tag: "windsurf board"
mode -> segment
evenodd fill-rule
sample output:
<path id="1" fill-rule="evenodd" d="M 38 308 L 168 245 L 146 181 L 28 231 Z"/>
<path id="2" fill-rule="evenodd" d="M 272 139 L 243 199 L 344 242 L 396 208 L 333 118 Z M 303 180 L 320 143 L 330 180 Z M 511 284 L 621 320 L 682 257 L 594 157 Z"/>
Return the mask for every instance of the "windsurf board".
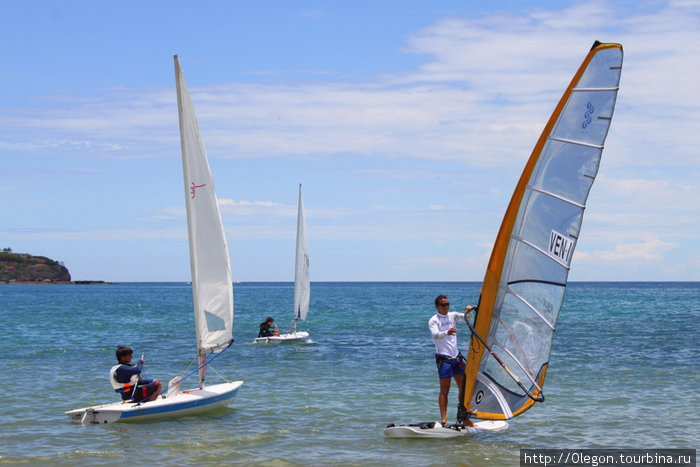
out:
<path id="1" fill-rule="evenodd" d="M 469 435 L 484 431 L 499 431 L 507 428 L 508 423 L 501 420 L 483 420 L 474 422 L 475 427 L 467 427 L 460 425 L 447 425 L 443 427 L 440 422 L 424 422 L 406 425 L 401 425 L 389 424 L 384 431 L 385 436 L 391 438 L 450 438 Z"/>

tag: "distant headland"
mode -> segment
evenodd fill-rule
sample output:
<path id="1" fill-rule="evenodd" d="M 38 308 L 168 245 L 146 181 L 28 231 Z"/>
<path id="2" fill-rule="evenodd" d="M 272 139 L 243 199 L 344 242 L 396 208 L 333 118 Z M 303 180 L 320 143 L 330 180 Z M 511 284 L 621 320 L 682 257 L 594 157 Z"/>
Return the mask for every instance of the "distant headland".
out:
<path id="1" fill-rule="evenodd" d="M 9 248 L 4 248 L 0 253 L 0 284 L 81 284 L 106 283 L 103 281 L 72 281 L 70 273 L 63 263 L 43 256 L 35 256 L 24 253 L 15 253 Z"/>

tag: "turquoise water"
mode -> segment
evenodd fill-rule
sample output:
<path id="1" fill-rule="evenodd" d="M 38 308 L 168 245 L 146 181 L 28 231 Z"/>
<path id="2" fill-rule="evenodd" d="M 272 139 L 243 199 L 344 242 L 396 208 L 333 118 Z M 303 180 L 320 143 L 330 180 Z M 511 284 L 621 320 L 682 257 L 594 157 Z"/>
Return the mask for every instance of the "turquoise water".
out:
<path id="1" fill-rule="evenodd" d="M 208 415 L 142 423 L 84 426 L 68 423 L 65 410 L 117 400 L 106 378 L 118 344 L 131 345 L 137 355 L 145 353 L 147 374 L 164 382 L 187 368 L 195 354 L 191 308 L 191 290 L 188 284 L 137 283 L 104 285 L 0 285 L 0 354 L 5 364 L 0 376 L 3 404 L 0 413 L 0 465 L 249 465 L 429 465 L 518 466 L 520 448 L 697 448 L 700 440 L 699 400 L 700 376 L 699 340 L 696 323 L 700 317 L 700 283 L 571 283 L 560 315 L 545 388 L 546 401 L 511 421 L 508 430 L 452 440 L 390 440 L 381 435 L 386 423 L 437 420 L 438 384 L 427 321 L 434 312 L 433 299 L 439 292 L 448 295 L 455 309 L 477 302 L 480 283 L 313 283 L 310 318 L 298 327 L 311 333 L 311 344 L 270 346 L 251 345 L 259 323 L 272 314 L 283 331 L 291 324 L 293 288 L 289 283 L 236 283 L 235 345 L 214 362 L 216 370 L 224 376 L 246 381 L 232 405 Z M 449 416 L 454 419 L 457 390 L 453 386 Z M 467 341 L 467 327 L 460 330 L 462 348 Z M 211 373 L 209 383 L 219 379 Z"/>

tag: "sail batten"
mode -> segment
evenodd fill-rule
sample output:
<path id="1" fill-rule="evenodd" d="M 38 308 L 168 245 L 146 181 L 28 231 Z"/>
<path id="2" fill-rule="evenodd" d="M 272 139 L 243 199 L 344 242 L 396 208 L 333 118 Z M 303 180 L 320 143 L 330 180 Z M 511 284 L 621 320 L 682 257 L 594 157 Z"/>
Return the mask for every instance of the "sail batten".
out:
<path id="1" fill-rule="evenodd" d="M 564 202 L 583 209 L 586 207 L 582 204 L 550 191 L 540 188 L 532 186 L 528 186 L 528 190 L 536 191 L 543 194 L 562 201 Z"/>
<path id="2" fill-rule="evenodd" d="M 554 281 L 537 280 L 530 279 L 528 280 L 520 280 L 509 282 L 506 284 L 511 285 L 522 283 L 539 283 L 556 286 L 562 287 L 566 287 L 566 283 L 552 282 Z"/>
<path id="3" fill-rule="evenodd" d="M 616 87 L 596 88 L 592 87 L 579 87 L 572 89 L 572 92 L 617 92 L 620 88 Z M 613 69 L 620 69 L 618 68 L 610 68 Z"/>
<path id="4" fill-rule="evenodd" d="M 593 148 L 601 150 L 605 148 L 601 145 L 594 144 L 584 141 L 578 141 L 559 137 L 551 136 L 548 140 L 555 141 L 576 145 L 584 146 Z M 599 119 L 604 117 L 598 117 Z M 609 119 L 611 118 L 605 117 Z"/>
<path id="5" fill-rule="evenodd" d="M 543 385 L 548 367 L 553 337 L 564 296 L 574 250 L 578 241 L 587 198 L 598 171 L 617 96 L 623 55 L 620 44 L 603 44 L 596 42 L 573 77 L 538 140 L 517 184 L 498 233 L 486 271 L 467 356 L 466 379 L 462 402 L 469 417 L 489 419 L 508 419 L 523 413 L 539 401 L 544 401 Z"/>

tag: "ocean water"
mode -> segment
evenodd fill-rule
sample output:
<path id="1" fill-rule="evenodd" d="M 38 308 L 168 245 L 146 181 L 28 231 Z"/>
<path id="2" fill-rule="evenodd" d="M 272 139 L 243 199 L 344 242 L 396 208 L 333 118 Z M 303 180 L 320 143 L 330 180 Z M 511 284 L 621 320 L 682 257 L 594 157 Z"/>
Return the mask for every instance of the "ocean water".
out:
<path id="1" fill-rule="evenodd" d="M 427 321 L 435 311 L 432 303 L 436 294 L 447 294 L 456 311 L 477 301 L 480 283 L 445 283 L 312 283 L 310 317 L 298 327 L 310 332 L 312 342 L 297 345 L 263 346 L 252 344 L 259 323 L 272 314 L 283 331 L 291 324 L 293 288 L 291 283 L 243 283 L 235 285 L 235 344 L 213 364 L 222 376 L 246 381 L 232 405 L 207 415 L 141 423 L 86 426 L 69 423 L 63 411 L 117 400 L 107 379 L 117 345 L 131 345 L 136 355 L 145 354 L 147 375 L 165 382 L 191 365 L 195 352 L 190 285 L 182 283 L 136 283 L 93 285 L 0 285 L 0 354 L 4 363 L 0 383 L 3 392 L 0 416 L 0 465 L 140 465 L 391 466 L 396 465 L 517 466 L 520 448 L 697 448 L 700 440 L 700 362 L 697 323 L 700 319 L 700 283 L 570 283 L 558 325 L 544 389 L 546 400 L 510 422 L 508 430 L 449 440 L 388 440 L 381 433 L 386 424 L 438 420 L 438 383 Z M 457 393 L 453 383 L 449 414 L 454 421 Z M 461 348 L 466 347 L 468 328 L 460 328 Z M 210 373 L 209 382 L 216 383 L 218 377 Z"/>

